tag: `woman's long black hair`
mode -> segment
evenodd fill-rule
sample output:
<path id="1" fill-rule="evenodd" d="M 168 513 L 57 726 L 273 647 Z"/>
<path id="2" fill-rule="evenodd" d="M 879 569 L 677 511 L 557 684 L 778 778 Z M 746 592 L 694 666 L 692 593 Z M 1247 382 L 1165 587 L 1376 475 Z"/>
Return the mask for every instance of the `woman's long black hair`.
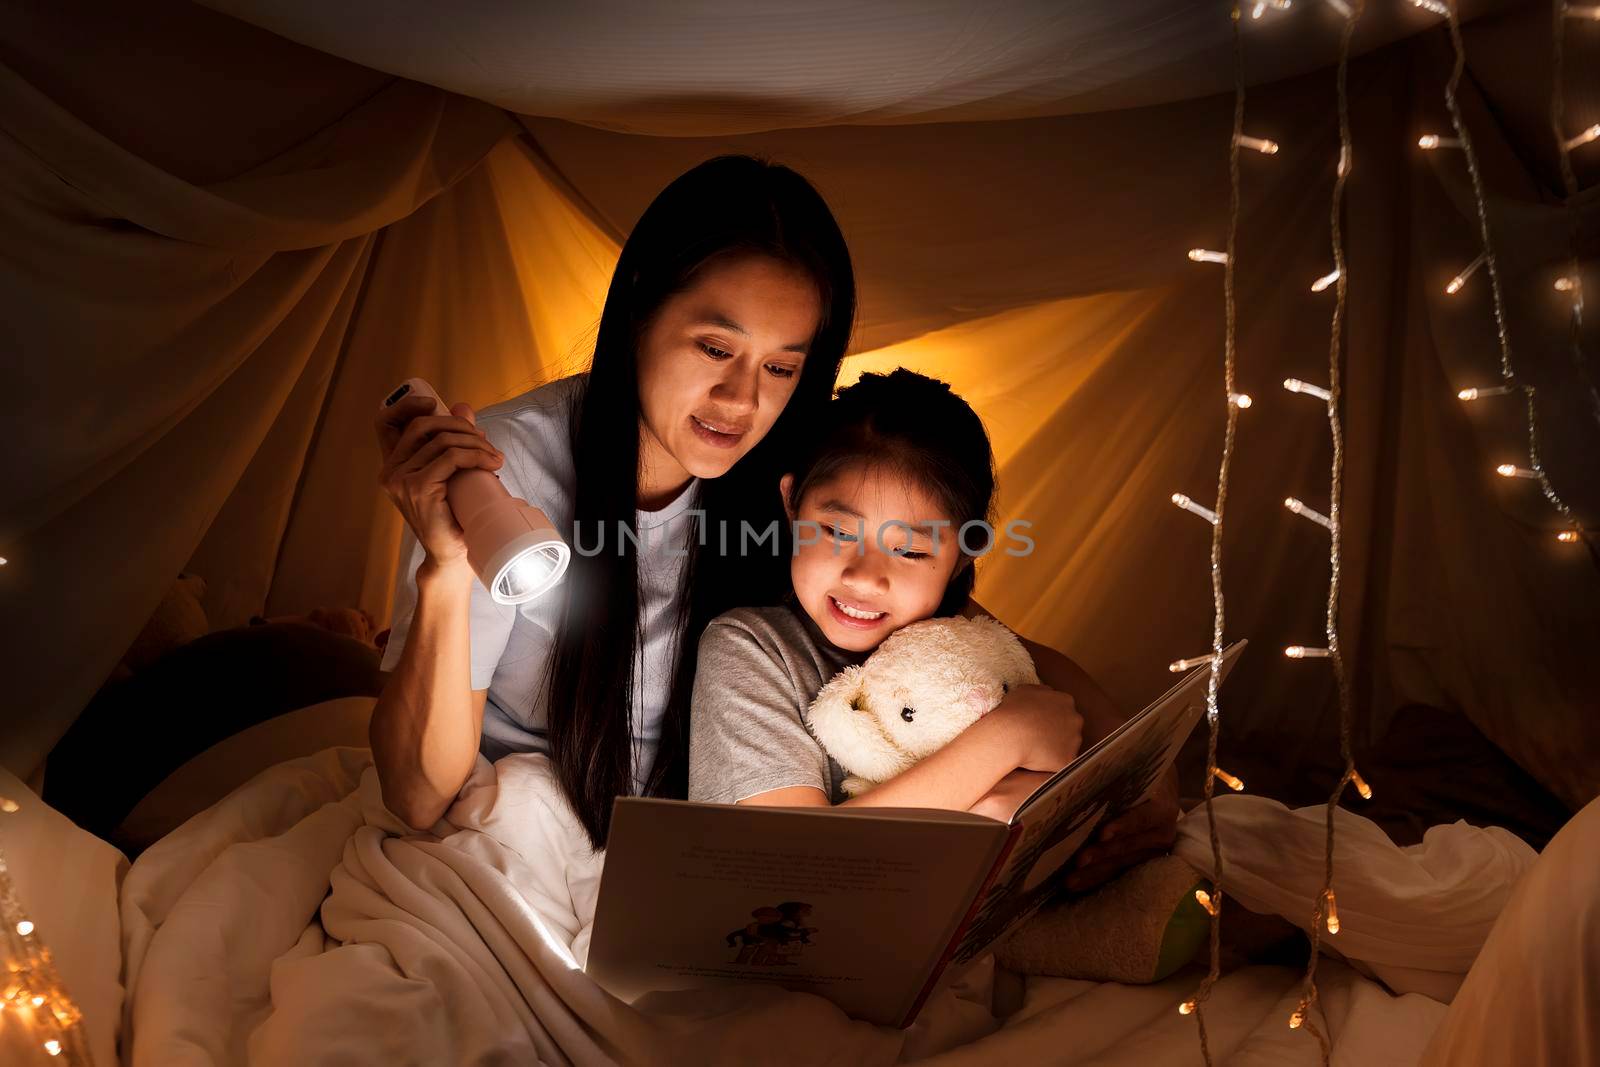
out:
<path id="1" fill-rule="evenodd" d="M 701 481 L 699 504 L 706 532 L 688 544 L 676 663 L 657 754 L 644 791 L 652 795 L 683 796 L 687 778 L 688 706 L 699 636 L 711 618 L 736 605 L 776 603 L 788 589 L 788 562 L 775 541 L 746 555 L 719 552 L 718 530 L 726 528 L 733 546 L 742 521 L 759 531 L 785 520 L 777 481 L 790 464 L 800 433 L 817 422 L 830 398 L 856 314 L 854 276 L 844 238 L 826 203 L 805 178 L 788 168 L 746 156 L 722 156 L 700 164 L 670 183 L 647 208 L 624 245 L 605 301 L 587 385 L 576 399 L 570 427 L 575 470 L 574 527 L 585 541 L 635 523 L 640 462 L 637 346 L 663 301 L 686 288 L 705 265 L 724 256 L 755 253 L 772 256 L 804 272 L 816 284 L 823 313 L 794 391 L 770 432 L 722 477 Z M 638 565 L 631 538 L 612 551 L 609 535 L 605 552 L 573 555 L 568 573 L 564 613 L 548 667 L 547 709 L 551 758 L 562 786 L 596 850 L 607 842 L 613 799 L 633 792 L 633 707 L 636 659 L 642 643 Z"/>

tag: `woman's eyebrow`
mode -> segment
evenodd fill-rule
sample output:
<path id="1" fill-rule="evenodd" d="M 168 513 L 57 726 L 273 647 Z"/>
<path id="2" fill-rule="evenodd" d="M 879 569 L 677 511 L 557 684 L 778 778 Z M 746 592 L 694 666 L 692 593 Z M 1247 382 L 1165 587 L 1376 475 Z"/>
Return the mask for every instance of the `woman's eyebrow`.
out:
<path id="1" fill-rule="evenodd" d="M 710 311 L 699 314 L 695 318 L 695 323 L 703 325 L 712 325 L 731 330 L 745 337 L 750 337 L 749 331 L 722 312 Z M 783 346 L 782 350 L 804 355 L 808 352 L 809 344 L 805 342 L 798 342 Z"/>

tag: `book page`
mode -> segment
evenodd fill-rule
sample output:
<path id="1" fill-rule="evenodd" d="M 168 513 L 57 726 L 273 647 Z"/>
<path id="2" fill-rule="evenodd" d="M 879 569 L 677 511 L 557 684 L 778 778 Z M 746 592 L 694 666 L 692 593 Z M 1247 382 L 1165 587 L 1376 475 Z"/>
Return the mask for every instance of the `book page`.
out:
<path id="1" fill-rule="evenodd" d="M 646 992 L 742 982 L 766 982 L 826 996 L 855 1018 L 898 1026 L 963 919 L 1011 830 L 1003 823 L 962 812 L 885 809 L 771 808 L 622 797 L 616 803 L 586 972 L 612 993 L 629 1002 Z"/>
<path id="2" fill-rule="evenodd" d="M 1204 712 L 1209 664 L 1196 668 L 1153 703 L 1087 751 L 1043 786 L 1019 808 L 1012 821 L 1021 831 L 1016 845 L 1006 857 L 950 957 L 959 966 L 981 955 L 1050 899 L 1065 894 L 1060 885 L 1070 860 L 1103 820 L 1119 815 L 1149 798 Z M 1224 677 L 1244 645 L 1242 640 L 1225 650 L 1222 671 Z"/>

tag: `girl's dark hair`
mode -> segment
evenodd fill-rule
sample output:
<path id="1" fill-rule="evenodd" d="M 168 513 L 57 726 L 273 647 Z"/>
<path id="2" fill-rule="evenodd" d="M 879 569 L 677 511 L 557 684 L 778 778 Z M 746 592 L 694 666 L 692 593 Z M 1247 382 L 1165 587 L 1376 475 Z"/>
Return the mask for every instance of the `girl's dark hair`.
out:
<path id="1" fill-rule="evenodd" d="M 551 756 L 558 779 L 596 850 L 605 847 L 614 798 L 633 793 L 633 669 L 642 641 L 638 563 L 631 538 L 611 538 L 623 522 L 636 533 L 640 406 L 636 347 L 664 301 L 687 288 L 711 261 L 744 254 L 768 255 L 799 269 L 815 283 L 823 312 L 794 389 L 775 425 L 726 475 L 701 481 L 699 503 L 706 532 L 689 540 L 684 572 L 675 669 L 655 760 L 644 791 L 651 795 L 683 796 L 687 785 L 688 706 L 699 638 L 710 619 L 736 605 L 779 602 L 788 585 L 787 560 L 780 556 L 722 554 L 699 545 L 715 546 L 717 529 L 740 530 L 741 520 L 760 530 L 785 520 L 777 485 L 803 429 L 815 425 L 828 403 L 854 322 L 855 281 L 844 237 L 826 204 L 807 180 L 789 168 L 746 156 L 722 156 L 700 164 L 671 182 L 646 209 L 623 246 L 605 301 L 586 387 L 575 397 L 570 426 L 575 470 L 574 527 L 587 542 L 606 530 L 606 550 L 587 556 L 575 553 L 570 563 L 563 615 L 548 666 L 546 695 Z"/>
<path id="2" fill-rule="evenodd" d="M 859 381 L 840 391 L 792 471 L 791 499 L 797 510 L 808 489 L 857 466 L 888 467 L 926 490 L 938 500 L 952 522 L 952 528 L 939 536 L 957 537 L 964 523 L 982 521 L 993 527 L 996 483 L 992 445 L 980 416 L 946 383 L 901 367 L 887 374 L 864 373 Z M 953 575 L 935 615 L 954 616 L 964 607 L 974 587 L 974 569 L 969 563 Z M 968 544 L 976 547 L 975 538 L 968 536 Z"/>

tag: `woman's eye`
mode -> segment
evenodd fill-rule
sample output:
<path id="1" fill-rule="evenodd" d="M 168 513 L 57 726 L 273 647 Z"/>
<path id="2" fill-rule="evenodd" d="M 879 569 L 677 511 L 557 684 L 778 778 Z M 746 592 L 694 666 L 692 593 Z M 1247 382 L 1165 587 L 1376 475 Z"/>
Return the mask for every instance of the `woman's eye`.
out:
<path id="1" fill-rule="evenodd" d="M 795 377 L 796 372 L 794 368 L 776 364 L 770 364 L 766 366 L 768 370 L 775 378 L 787 380 Z"/>
<path id="2" fill-rule="evenodd" d="M 714 359 L 726 359 L 731 357 L 731 353 L 701 341 L 698 346 L 709 356 Z"/>

